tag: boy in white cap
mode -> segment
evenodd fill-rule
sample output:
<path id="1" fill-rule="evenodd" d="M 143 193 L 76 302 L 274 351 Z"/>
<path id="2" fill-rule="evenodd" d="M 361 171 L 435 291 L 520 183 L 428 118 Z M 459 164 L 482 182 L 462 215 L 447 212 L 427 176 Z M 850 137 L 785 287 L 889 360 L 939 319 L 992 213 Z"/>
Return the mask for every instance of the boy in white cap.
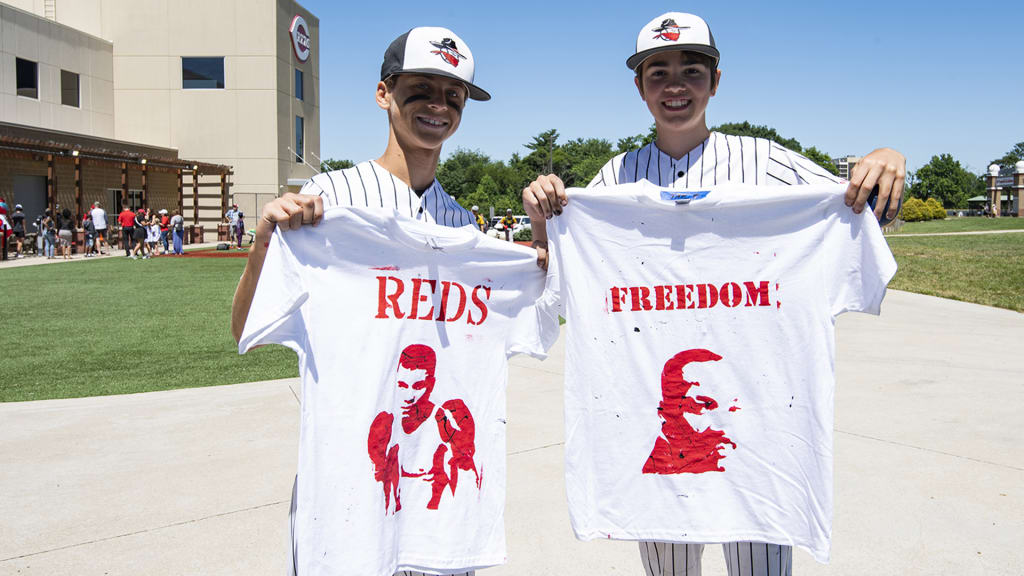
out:
<path id="1" fill-rule="evenodd" d="M 706 107 L 720 86 L 719 53 L 709 27 L 703 19 L 691 14 L 669 12 L 650 21 L 639 32 L 634 53 L 625 62 L 634 73 L 634 84 L 655 120 L 658 138 L 647 146 L 615 156 L 600 171 L 587 187 L 609 186 L 646 180 L 666 188 L 692 188 L 732 182 L 761 185 L 790 185 L 843 182 L 808 159 L 773 142 L 760 138 L 729 136 L 708 130 L 705 118 Z M 846 194 L 846 204 L 861 213 L 877 185 L 874 213 L 882 221 L 896 217 L 902 197 L 906 159 L 894 150 L 883 148 L 866 155 L 854 170 Z M 723 544 L 730 576 L 785 575 L 792 573 L 792 547 L 769 543 L 733 542 Z M 562 181 L 554 174 L 541 176 L 523 190 L 523 206 L 533 222 L 533 236 L 540 266 L 547 267 L 546 219 L 559 214 L 568 201 Z M 703 544 L 640 542 L 641 559 L 647 576 L 699 575 Z"/>
<path id="2" fill-rule="evenodd" d="M 360 163 L 350 168 L 318 174 L 305 183 L 299 194 L 287 194 L 266 204 L 258 220 L 246 267 L 236 290 L 232 306 L 232 331 L 237 341 L 241 337 L 275 226 L 287 230 L 320 223 L 325 207 L 360 206 L 392 209 L 414 219 L 446 226 L 457 227 L 474 224 L 475 218 L 443 190 L 435 175 L 443 143 L 457 131 L 467 99 L 489 101 L 490 95 L 473 83 L 475 63 L 472 53 L 461 38 L 448 29 L 435 27 L 417 27 L 396 38 L 386 50 L 376 91 L 377 105 L 388 114 L 389 132 L 387 147 L 379 158 Z M 293 534 L 293 574 L 311 560 L 296 556 L 296 537 L 321 538 L 325 535 Z M 294 531 L 297 501 L 293 489 L 291 513 Z M 444 566 L 422 568 L 451 573 Z M 414 576 L 422 573 L 404 570 L 398 574 Z M 470 576 L 474 570 L 455 573 Z"/>

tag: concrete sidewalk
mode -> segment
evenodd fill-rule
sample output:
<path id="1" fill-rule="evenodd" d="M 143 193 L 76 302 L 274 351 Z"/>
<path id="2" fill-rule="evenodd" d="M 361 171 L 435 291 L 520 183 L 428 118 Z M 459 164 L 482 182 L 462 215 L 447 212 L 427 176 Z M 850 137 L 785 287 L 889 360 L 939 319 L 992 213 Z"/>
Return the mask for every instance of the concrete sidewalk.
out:
<path id="1" fill-rule="evenodd" d="M 287 508 L 296 457 L 298 408 L 295 379 L 269 382 L 109 397 L 0 404 L 0 574 L 81 575 L 284 574 Z M 1007 575 L 1024 574 L 1024 447 L 1024 364 L 1016 355 L 1024 336 L 1024 314 L 890 290 L 881 318 L 852 314 L 840 318 L 837 343 L 836 500 L 832 564 L 819 566 L 802 549 L 795 553 L 795 573 L 803 575 L 920 574 Z M 507 531 L 510 563 L 480 575 L 642 575 L 636 544 L 625 542 L 576 542 L 570 530 L 563 481 L 562 375 L 563 351 L 560 341 L 547 362 L 513 359 L 509 390 Z M 710 546 L 705 555 L 705 575 L 726 574 L 719 547 Z"/>

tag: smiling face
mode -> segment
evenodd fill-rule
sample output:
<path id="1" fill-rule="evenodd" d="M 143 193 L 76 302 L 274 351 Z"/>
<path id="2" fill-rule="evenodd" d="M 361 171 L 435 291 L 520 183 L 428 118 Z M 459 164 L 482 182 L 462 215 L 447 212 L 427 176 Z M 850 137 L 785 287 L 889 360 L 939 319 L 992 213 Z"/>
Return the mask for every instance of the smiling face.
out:
<path id="1" fill-rule="evenodd" d="M 713 68 L 713 61 L 704 55 L 681 51 L 669 51 L 655 54 L 643 62 L 635 81 L 641 96 L 655 120 L 659 134 L 684 133 L 696 130 L 706 130 L 705 111 L 710 99 L 716 93 L 720 72 Z"/>
<path id="2" fill-rule="evenodd" d="M 392 77 L 393 81 L 378 83 L 377 102 L 380 107 L 388 111 L 392 132 L 403 148 L 410 147 L 424 149 L 439 150 L 441 146 L 458 128 L 467 96 L 467 88 L 461 81 L 440 76 L 409 74 L 401 74 Z"/>

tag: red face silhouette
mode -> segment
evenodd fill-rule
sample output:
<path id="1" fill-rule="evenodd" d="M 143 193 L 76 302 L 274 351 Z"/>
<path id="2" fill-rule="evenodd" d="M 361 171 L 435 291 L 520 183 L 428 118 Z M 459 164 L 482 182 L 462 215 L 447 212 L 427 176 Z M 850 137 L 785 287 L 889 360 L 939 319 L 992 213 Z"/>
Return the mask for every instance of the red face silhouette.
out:
<path id="1" fill-rule="evenodd" d="M 708 350 L 694 349 L 678 353 L 665 363 L 661 376 L 662 398 L 658 408 L 659 414 L 663 422 L 661 432 L 649 457 L 643 467 L 642 472 L 657 474 L 698 473 L 725 470 L 717 463 L 726 456 L 721 452 L 728 446 L 737 447 L 722 431 L 714 430 L 708 425 L 699 424 L 701 417 L 712 411 L 719 409 L 719 402 L 713 397 L 699 393 L 700 382 L 685 381 L 683 374 L 685 366 L 692 362 L 720 361 L 722 357 Z M 729 410 L 734 411 L 740 408 L 733 406 Z"/>

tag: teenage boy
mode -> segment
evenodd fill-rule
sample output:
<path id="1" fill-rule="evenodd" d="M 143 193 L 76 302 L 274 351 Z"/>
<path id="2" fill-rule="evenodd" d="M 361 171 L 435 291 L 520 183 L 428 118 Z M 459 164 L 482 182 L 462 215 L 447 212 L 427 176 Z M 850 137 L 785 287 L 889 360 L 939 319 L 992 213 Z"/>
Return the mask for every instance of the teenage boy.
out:
<path id="1" fill-rule="evenodd" d="M 731 136 L 708 131 L 705 118 L 706 107 L 720 86 L 719 53 L 707 24 L 696 15 L 673 12 L 659 16 L 640 29 L 634 54 L 627 59 L 627 67 L 634 72 L 634 85 L 654 118 L 658 138 L 647 146 L 621 154 L 609 161 L 592 180 L 588 187 L 607 186 L 647 180 L 658 186 L 683 189 L 732 182 L 762 185 L 793 185 L 842 181 L 801 155 L 765 139 Z M 881 220 L 894 218 L 901 202 L 905 172 L 905 157 L 893 150 L 884 147 L 865 156 L 852 173 L 845 201 L 857 214 L 863 210 L 875 185 L 879 190 L 873 214 Z M 547 267 L 547 235 L 544 220 L 560 213 L 568 201 L 562 181 L 554 174 L 539 177 L 522 191 L 524 207 L 533 222 L 534 241 L 540 266 Z M 730 576 L 745 576 L 792 573 L 792 547 L 767 543 L 723 543 Z M 703 545 L 640 541 L 641 557 L 647 576 L 699 575 Z"/>
<path id="2" fill-rule="evenodd" d="M 109 250 L 109 245 L 107 241 L 107 216 L 99 201 L 95 201 L 90 212 L 92 216 L 93 223 L 96 228 L 96 251 L 100 254 L 104 254 L 103 249 L 104 244 Z"/>
<path id="3" fill-rule="evenodd" d="M 287 230 L 320 223 L 325 207 L 342 206 L 377 207 L 396 210 L 413 219 L 454 227 L 473 224 L 475 218 L 442 189 L 435 176 L 443 143 L 457 131 L 467 99 L 489 101 L 490 95 L 473 84 L 474 62 L 472 54 L 461 38 L 445 28 L 419 27 L 399 36 L 386 50 L 376 91 L 376 103 L 387 113 L 389 131 L 386 149 L 380 157 L 349 168 L 316 175 L 305 184 L 299 194 L 287 194 L 266 204 L 256 224 L 254 241 L 232 303 L 232 331 L 236 341 L 240 339 L 275 226 Z M 294 520 L 297 501 L 293 490 L 292 515 Z M 402 575 L 420 573 L 402 570 Z"/>

